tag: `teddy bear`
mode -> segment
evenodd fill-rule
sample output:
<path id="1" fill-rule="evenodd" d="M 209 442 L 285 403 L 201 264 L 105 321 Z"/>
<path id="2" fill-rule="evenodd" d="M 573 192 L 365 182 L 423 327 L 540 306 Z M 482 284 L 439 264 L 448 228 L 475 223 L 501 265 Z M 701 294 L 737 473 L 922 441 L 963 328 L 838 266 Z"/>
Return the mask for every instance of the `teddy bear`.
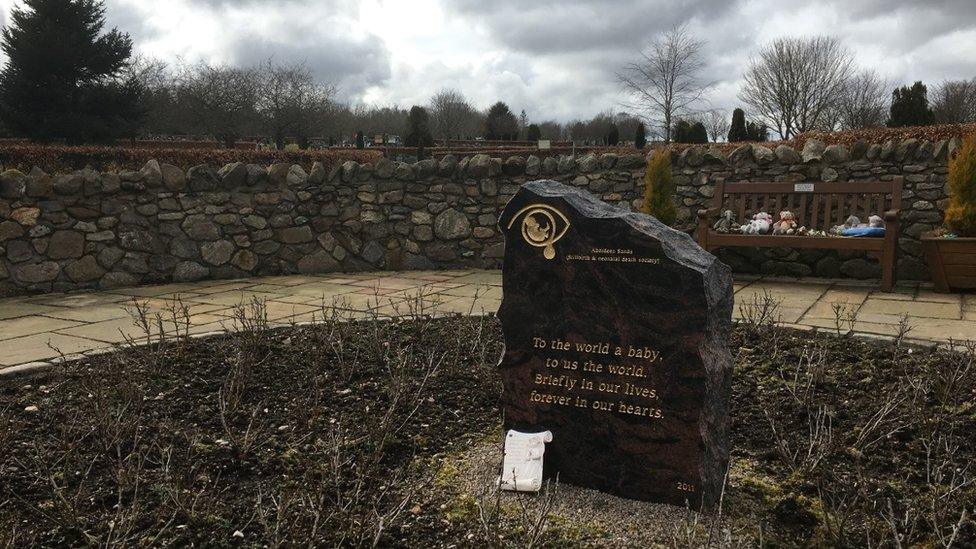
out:
<path id="1" fill-rule="evenodd" d="M 880 216 L 876 215 L 870 215 L 869 217 L 868 226 L 874 228 L 878 228 L 885 227 L 884 220 Z"/>
<path id="2" fill-rule="evenodd" d="M 765 212 L 759 212 L 754 215 L 752 220 L 747 224 L 740 227 L 741 232 L 744 234 L 765 234 L 769 232 L 772 224 L 772 216 Z"/>
<path id="3" fill-rule="evenodd" d="M 790 211 L 781 211 L 779 215 L 780 219 L 773 226 L 773 235 L 791 235 L 796 232 L 797 224 L 795 214 Z"/>
<path id="4" fill-rule="evenodd" d="M 735 222 L 733 212 L 730 210 L 725 210 L 720 218 L 714 223 L 713 228 L 716 232 L 725 234 L 730 233 L 739 228 L 738 227 Z"/>
<path id="5" fill-rule="evenodd" d="M 861 225 L 861 219 L 854 215 L 850 215 L 847 219 L 843 225 L 837 225 L 831 228 L 830 234 L 837 235 L 842 235 L 844 230 L 857 227 Z"/>

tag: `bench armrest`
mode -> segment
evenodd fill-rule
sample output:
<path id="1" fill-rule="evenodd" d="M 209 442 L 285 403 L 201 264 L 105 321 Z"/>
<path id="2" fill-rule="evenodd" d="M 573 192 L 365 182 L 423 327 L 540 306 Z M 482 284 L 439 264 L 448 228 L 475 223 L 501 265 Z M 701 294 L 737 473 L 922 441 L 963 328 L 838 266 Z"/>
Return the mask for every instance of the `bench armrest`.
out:
<path id="1" fill-rule="evenodd" d="M 716 219 L 720 214 L 720 208 L 716 207 L 711 208 L 698 210 L 698 216 L 699 220 Z"/>
<path id="2" fill-rule="evenodd" d="M 886 222 L 896 222 L 900 221 L 901 210 L 899 209 L 887 210 L 889 211 L 884 212 L 884 218 Z"/>

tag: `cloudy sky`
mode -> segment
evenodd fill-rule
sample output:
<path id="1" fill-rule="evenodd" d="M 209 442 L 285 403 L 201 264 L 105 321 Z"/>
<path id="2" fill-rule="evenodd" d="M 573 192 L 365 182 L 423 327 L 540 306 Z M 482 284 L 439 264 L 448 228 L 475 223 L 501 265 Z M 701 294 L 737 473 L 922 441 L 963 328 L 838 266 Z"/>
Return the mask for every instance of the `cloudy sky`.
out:
<path id="1" fill-rule="evenodd" d="M 974 78 L 976 69 L 976 0 L 646 0 L 361 0 L 106 0 L 108 23 L 132 34 L 138 53 L 172 62 L 205 60 L 217 63 L 254 64 L 271 57 L 283 61 L 305 61 L 320 79 L 338 85 L 342 98 L 350 103 L 423 105 L 438 88 L 459 88 L 478 108 L 503 99 L 516 111 L 524 108 L 532 120 L 586 118 L 606 109 L 620 110 L 624 100 L 614 74 L 651 40 L 676 24 L 686 24 L 694 35 L 706 41 L 704 79 L 716 82 L 709 99 L 714 108 L 735 108 L 740 76 L 758 47 L 776 37 L 833 34 L 855 52 L 860 66 L 871 68 L 898 84 L 920 79 L 931 84 L 950 78 Z M 0 0 L 4 22 L 17 0 Z"/>

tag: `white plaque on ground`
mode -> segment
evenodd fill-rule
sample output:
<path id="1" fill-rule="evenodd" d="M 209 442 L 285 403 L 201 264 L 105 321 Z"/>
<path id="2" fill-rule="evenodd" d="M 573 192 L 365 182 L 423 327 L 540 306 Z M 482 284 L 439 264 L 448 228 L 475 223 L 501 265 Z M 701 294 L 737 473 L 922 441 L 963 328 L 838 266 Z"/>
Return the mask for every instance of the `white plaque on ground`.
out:
<path id="1" fill-rule="evenodd" d="M 514 430 L 509 430 L 506 435 L 504 451 L 503 469 L 500 481 L 500 486 L 502 490 L 538 492 L 541 488 L 543 476 L 543 460 L 545 449 L 545 443 L 552 441 L 552 434 L 549 430 L 537 433 L 525 433 Z"/>

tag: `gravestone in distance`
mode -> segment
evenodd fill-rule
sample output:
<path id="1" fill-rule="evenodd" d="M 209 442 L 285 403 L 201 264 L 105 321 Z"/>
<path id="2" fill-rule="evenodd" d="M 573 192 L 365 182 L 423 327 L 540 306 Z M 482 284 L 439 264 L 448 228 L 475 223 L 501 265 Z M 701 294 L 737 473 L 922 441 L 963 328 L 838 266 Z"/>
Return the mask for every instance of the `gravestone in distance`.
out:
<path id="1" fill-rule="evenodd" d="M 733 296 L 730 270 L 685 234 L 669 228 L 652 217 L 617 209 L 578 189 L 552 181 L 534 181 L 523 186 L 507 205 L 498 223 L 506 238 L 503 274 L 503 300 L 499 312 L 505 339 L 505 352 L 499 366 L 504 389 L 505 428 L 528 432 L 552 431 L 544 456 L 545 476 L 629 498 L 708 508 L 718 501 L 729 461 L 728 416 L 731 381 L 731 359 L 727 344 L 731 326 Z"/>

